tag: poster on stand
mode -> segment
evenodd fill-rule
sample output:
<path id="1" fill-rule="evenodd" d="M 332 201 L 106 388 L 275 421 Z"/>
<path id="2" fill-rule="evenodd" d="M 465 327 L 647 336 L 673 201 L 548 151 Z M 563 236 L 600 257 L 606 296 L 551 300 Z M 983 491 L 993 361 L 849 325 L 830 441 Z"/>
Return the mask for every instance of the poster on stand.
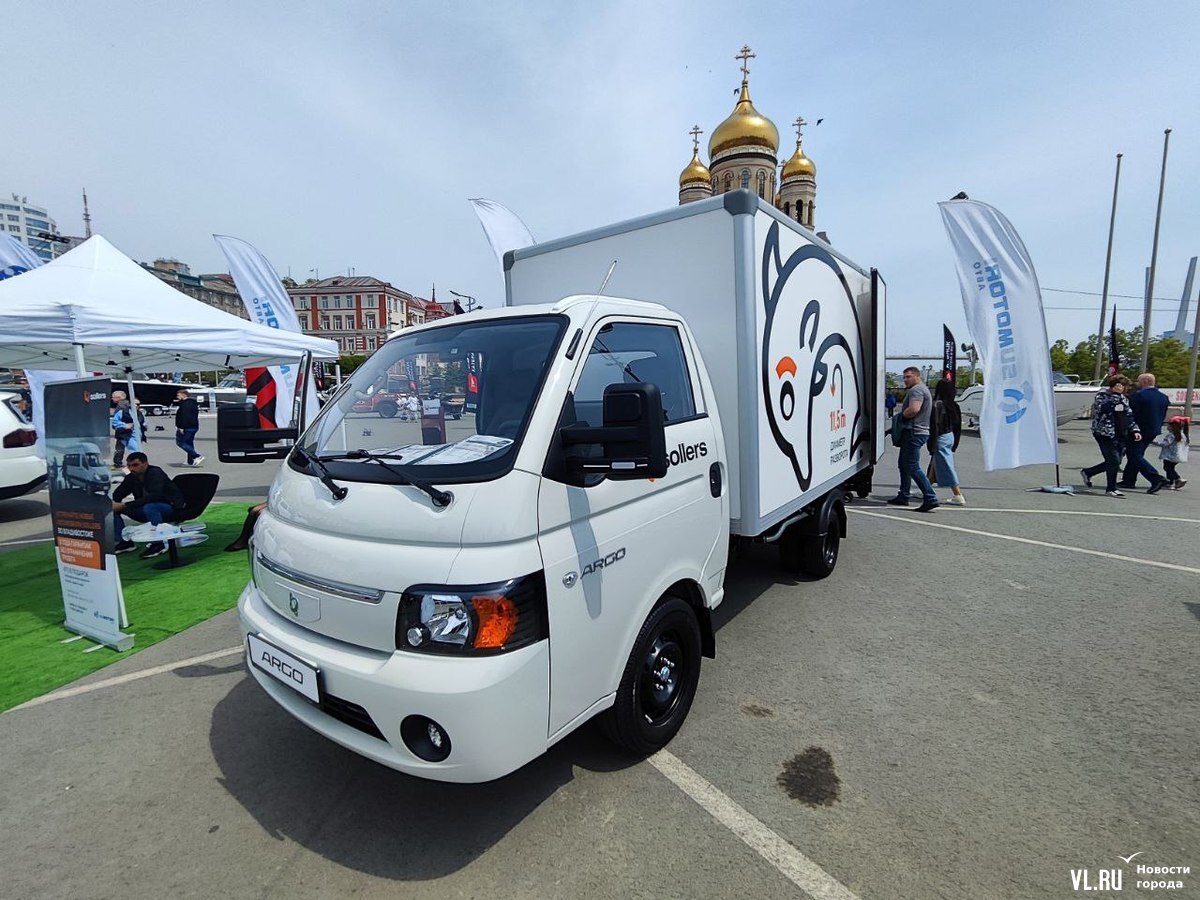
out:
<path id="1" fill-rule="evenodd" d="M 127 622 L 116 557 L 109 468 L 111 380 L 105 378 L 90 378 L 47 384 L 45 389 L 46 448 L 52 524 L 67 629 L 120 651 L 131 649 L 135 640 L 120 630 Z"/>

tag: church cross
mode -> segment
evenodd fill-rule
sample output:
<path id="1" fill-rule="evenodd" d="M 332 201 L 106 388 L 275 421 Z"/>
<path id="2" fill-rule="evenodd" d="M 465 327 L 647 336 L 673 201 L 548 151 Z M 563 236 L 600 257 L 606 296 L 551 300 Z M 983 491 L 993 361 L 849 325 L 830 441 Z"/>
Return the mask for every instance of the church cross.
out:
<path id="1" fill-rule="evenodd" d="M 749 59 L 756 58 L 756 54 L 753 54 L 747 45 L 743 45 L 740 52 L 734 58 L 742 60 L 742 67 L 743 79 L 745 82 L 748 78 L 748 66 L 747 64 Z"/>
<path id="2" fill-rule="evenodd" d="M 796 120 L 791 124 L 796 128 L 797 136 L 797 145 L 799 146 L 802 139 L 802 130 L 804 126 L 808 124 L 803 118 L 802 116 L 798 116 Z"/>
<path id="3" fill-rule="evenodd" d="M 698 154 L 699 144 L 699 136 L 704 132 L 696 125 L 694 125 L 693 129 L 689 131 L 689 134 L 693 136 L 694 150 L 694 154 Z"/>

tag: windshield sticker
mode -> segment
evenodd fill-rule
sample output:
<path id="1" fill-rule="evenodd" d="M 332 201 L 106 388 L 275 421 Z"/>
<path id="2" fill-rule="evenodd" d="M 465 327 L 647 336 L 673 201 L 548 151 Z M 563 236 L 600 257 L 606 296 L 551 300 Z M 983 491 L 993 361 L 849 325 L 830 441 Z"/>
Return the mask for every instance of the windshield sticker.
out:
<path id="1" fill-rule="evenodd" d="M 513 439 L 483 435 L 475 435 L 455 443 L 447 445 L 415 461 L 418 466 L 427 464 L 442 465 L 469 463 L 478 461 L 503 451 L 513 443 Z"/>

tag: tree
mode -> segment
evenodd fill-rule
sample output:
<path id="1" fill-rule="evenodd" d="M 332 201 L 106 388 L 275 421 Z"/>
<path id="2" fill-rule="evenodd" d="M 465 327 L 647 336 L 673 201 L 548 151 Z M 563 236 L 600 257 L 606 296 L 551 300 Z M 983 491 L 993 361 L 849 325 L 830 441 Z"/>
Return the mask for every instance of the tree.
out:
<path id="1" fill-rule="evenodd" d="M 344 378 L 349 375 L 365 362 L 368 356 L 359 354 L 341 355 L 339 361 L 342 374 Z"/>
<path id="2" fill-rule="evenodd" d="M 1054 342 L 1050 349 L 1050 359 L 1052 371 L 1067 372 L 1070 360 L 1070 355 L 1068 350 L 1069 344 L 1066 339 L 1059 339 Z"/>

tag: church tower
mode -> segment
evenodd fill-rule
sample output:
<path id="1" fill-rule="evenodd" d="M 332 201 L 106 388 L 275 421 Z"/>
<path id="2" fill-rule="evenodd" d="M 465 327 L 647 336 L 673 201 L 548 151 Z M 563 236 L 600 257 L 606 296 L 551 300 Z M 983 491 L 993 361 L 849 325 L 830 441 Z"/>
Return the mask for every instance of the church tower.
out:
<path id="1" fill-rule="evenodd" d="M 748 188 L 769 203 L 774 203 L 776 196 L 776 173 L 779 136 L 775 125 L 754 108 L 748 89 L 748 60 L 755 57 L 748 46 L 744 46 L 735 58 L 741 60 L 743 77 L 739 99 L 732 113 L 713 132 L 709 142 L 709 152 L 712 193 L 719 194 L 742 188 Z"/>
<path id="2" fill-rule="evenodd" d="M 713 193 L 710 171 L 699 158 L 699 135 L 703 133 L 696 124 L 690 132 L 693 139 L 693 157 L 691 161 L 681 174 L 679 180 L 679 205 L 711 197 Z"/>
<path id="3" fill-rule="evenodd" d="M 816 184 L 815 180 L 816 172 L 815 164 L 802 151 L 802 130 L 806 122 L 802 117 L 798 117 L 793 123 L 797 133 L 795 153 L 784 164 L 781 175 L 781 185 L 777 204 L 784 214 L 811 230 L 814 226 Z"/>

